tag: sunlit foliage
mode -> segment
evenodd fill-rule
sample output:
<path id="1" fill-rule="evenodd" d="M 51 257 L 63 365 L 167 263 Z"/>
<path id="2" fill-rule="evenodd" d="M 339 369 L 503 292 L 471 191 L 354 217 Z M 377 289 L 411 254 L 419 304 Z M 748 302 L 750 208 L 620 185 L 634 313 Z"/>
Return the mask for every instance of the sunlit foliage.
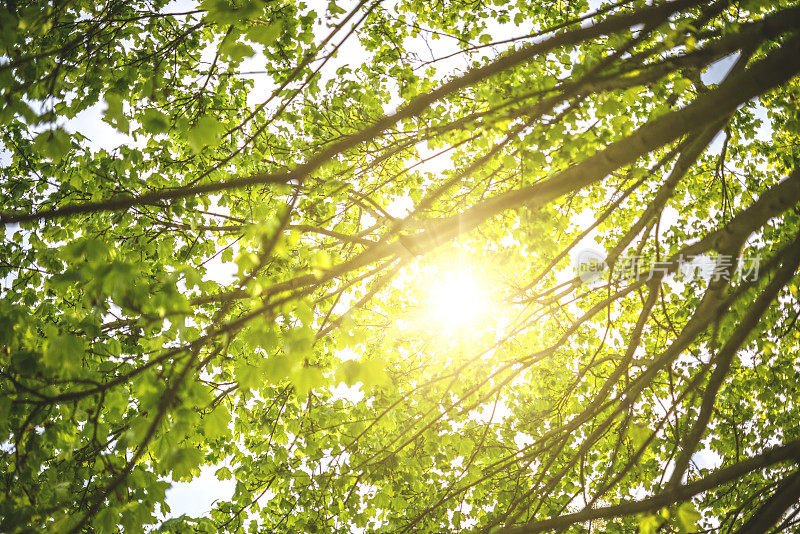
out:
<path id="1" fill-rule="evenodd" d="M 800 532 L 800 394 L 799 329 L 800 201 L 800 5 L 784 0 L 570 2 L 419 0 L 308 3 L 289 0 L 75 1 L 5 3 L 0 8 L 0 510 L 1 532 L 349 532 L 522 534 L 536 532 Z M 189 516 L 170 514 L 166 491 L 174 484 L 196 481 L 219 480 L 219 500 Z"/>

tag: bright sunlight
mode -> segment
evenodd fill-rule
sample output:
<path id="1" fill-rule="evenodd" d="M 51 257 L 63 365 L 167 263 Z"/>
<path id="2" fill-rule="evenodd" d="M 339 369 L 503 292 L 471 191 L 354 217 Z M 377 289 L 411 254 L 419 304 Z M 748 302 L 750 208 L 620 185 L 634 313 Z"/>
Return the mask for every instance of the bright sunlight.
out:
<path id="1" fill-rule="evenodd" d="M 450 331 L 467 329 L 475 325 L 481 317 L 485 315 L 488 305 L 487 295 L 482 286 L 472 274 L 466 271 L 455 271 L 446 273 L 431 287 L 429 307 L 432 319 L 438 323 L 445 329 Z"/>

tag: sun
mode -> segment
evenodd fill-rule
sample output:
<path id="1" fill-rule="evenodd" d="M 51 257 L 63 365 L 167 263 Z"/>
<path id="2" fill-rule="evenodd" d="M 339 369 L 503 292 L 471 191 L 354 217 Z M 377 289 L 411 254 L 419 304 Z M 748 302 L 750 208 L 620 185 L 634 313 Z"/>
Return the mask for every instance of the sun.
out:
<path id="1" fill-rule="evenodd" d="M 431 320 L 445 330 L 454 331 L 469 329 L 475 326 L 486 313 L 488 306 L 488 301 L 486 293 L 477 279 L 468 271 L 460 270 L 443 273 L 437 281 L 433 283 L 430 292 L 430 301 L 429 305 Z"/>

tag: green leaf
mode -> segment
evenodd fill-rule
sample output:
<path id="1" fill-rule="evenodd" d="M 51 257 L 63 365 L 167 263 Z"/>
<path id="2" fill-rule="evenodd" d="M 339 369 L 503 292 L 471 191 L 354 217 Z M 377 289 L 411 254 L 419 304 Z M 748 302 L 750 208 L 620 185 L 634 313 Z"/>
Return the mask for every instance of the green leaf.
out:
<path id="1" fill-rule="evenodd" d="M 673 89 L 676 94 L 681 94 L 691 87 L 694 84 L 688 79 L 684 78 L 680 78 L 673 83 Z"/>
<path id="2" fill-rule="evenodd" d="M 259 370 L 255 367 L 244 362 L 241 362 L 235 369 L 235 374 L 236 380 L 241 388 L 248 389 L 253 388 L 259 385 L 261 381 Z"/>
<path id="3" fill-rule="evenodd" d="M 298 397 L 303 398 L 311 389 L 323 385 L 323 376 L 320 369 L 313 367 L 301 367 L 291 375 L 291 381 L 296 390 Z"/>
<path id="4" fill-rule="evenodd" d="M 304 327 L 294 328 L 287 333 L 284 340 L 283 349 L 287 356 L 296 361 L 297 361 L 310 355 L 311 350 L 314 340 L 314 331 L 305 325 Z"/>
<path id="5" fill-rule="evenodd" d="M 213 116 L 206 115 L 198 119 L 194 126 L 190 130 L 187 136 L 190 147 L 195 153 L 199 153 L 204 147 L 212 145 L 216 143 L 220 136 L 224 131 L 223 125 Z"/>
<path id="6" fill-rule="evenodd" d="M 136 533 L 144 533 L 143 526 L 154 521 L 154 519 L 148 511 L 148 506 L 141 502 L 128 502 L 123 506 L 121 514 L 122 518 L 120 522 L 125 534 Z"/>
<path id="7" fill-rule="evenodd" d="M 335 16 L 346 12 L 346 10 L 337 5 L 335 1 L 331 0 L 328 4 L 328 12 L 331 16 Z"/>
<path id="8" fill-rule="evenodd" d="M 383 385 L 387 383 L 388 377 L 385 370 L 386 364 L 383 360 L 377 359 L 370 359 L 365 361 L 349 360 L 342 363 L 337 370 L 336 375 L 336 379 L 344 382 L 349 385 L 353 385 L 359 382 L 363 383 L 364 386 Z"/>
<path id="9" fill-rule="evenodd" d="M 55 161 L 62 159 L 71 149 L 70 136 L 63 128 L 56 128 L 40 133 L 34 140 L 34 149 L 42 155 Z"/>
<path id="10" fill-rule="evenodd" d="M 255 267 L 259 264 L 259 257 L 255 254 L 251 252 L 243 251 L 236 258 L 235 262 L 239 268 L 238 272 L 240 276 L 249 271 Z"/>
<path id="11" fill-rule="evenodd" d="M 323 251 L 319 251 L 314 254 L 310 263 L 312 268 L 321 273 L 322 273 L 328 270 L 332 267 L 332 261 L 329 255 Z"/>
<path id="12" fill-rule="evenodd" d="M 701 515 L 696 509 L 693 504 L 689 502 L 685 502 L 680 505 L 676 513 L 676 519 L 680 534 L 693 534 L 699 531 L 698 530 L 697 523 L 701 517 Z"/>
<path id="13" fill-rule="evenodd" d="M 654 515 L 646 515 L 639 518 L 638 523 L 638 534 L 656 534 L 658 528 L 662 521 L 661 519 Z"/>
<path id="14" fill-rule="evenodd" d="M 163 460 L 165 469 L 172 474 L 173 480 L 187 480 L 199 473 L 199 465 L 202 460 L 202 452 L 196 448 L 188 447 L 173 447 L 168 451 Z"/>
<path id="15" fill-rule="evenodd" d="M 218 438 L 229 434 L 230 432 L 228 425 L 231 420 L 231 415 L 227 407 L 221 402 L 215 409 L 205 416 L 205 423 L 206 435 L 212 439 Z"/>
<path id="16" fill-rule="evenodd" d="M 154 134 L 163 133 L 168 131 L 170 125 L 169 118 L 166 114 L 155 108 L 152 108 L 145 110 L 142 120 L 142 127 L 148 132 Z"/>
<path id="17" fill-rule="evenodd" d="M 219 51 L 221 57 L 226 58 L 235 63 L 241 62 L 246 57 L 254 56 L 255 52 L 252 47 L 246 44 L 233 41 L 229 42 L 227 41 L 220 44 Z"/>
<path id="18" fill-rule="evenodd" d="M 243 334 L 241 338 L 245 341 L 253 348 L 261 348 L 269 354 L 277 347 L 277 334 L 272 326 L 263 322 L 259 322 L 251 325 Z"/>
<path id="19" fill-rule="evenodd" d="M 43 363 L 50 368 L 68 372 L 69 373 L 77 369 L 81 366 L 81 362 L 85 349 L 83 340 L 71 334 L 63 334 L 61 335 L 56 335 L 48 339 L 47 349 L 44 354 Z"/>
<path id="20" fill-rule="evenodd" d="M 92 521 L 95 531 L 99 534 L 112 534 L 118 532 L 117 525 L 118 511 L 112 507 L 105 506 L 100 509 Z"/>
<path id="21" fill-rule="evenodd" d="M 262 361 L 261 370 L 265 379 L 271 383 L 279 383 L 290 375 L 292 370 L 296 366 L 285 356 L 279 355 L 266 358 Z"/>
<path id="22" fill-rule="evenodd" d="M 267 24 L 258 24 L 248 29 L 246 35 L 250 40 L 268 47 L 275 43 L 283 30 L 283 25 L 282 21 L 277 21 Z"/>
<path id="23" fill-rule="evenodd" d="M 649 438 L 651 433 L 650 429 L 642 425 L 638 424 L 632 424 L 629 429 L 629 435 L 633 446 L 637 449 L 641 448 L 647 441 Z"/>
<path id="24" fill-rule="evenodd" d="M 129 132 L 129 119 L 125 116 L 123 108 L 123 96 L 113 92 L 106 93 L 104 98 L 107 104 L 107 107 L 104 113 L 105 120 L 113 125 L 122 132 L 127 133 Z"/>
<path id="25" fill-rule="evenodd" d="M 206 11 L 209 21 L 224 25 L 239 23 L 244 20 L 257 18 L 263 10 L 264 2 L 257 0 L 241 0 L 237 1 L 221 0 L 203 0 L 200 4 L 200 8 Z"/>
<path id="26" fill-rule="evenodd" d="M 310 305 L 305 301 L 300 301 L 295 308 L 294 313 L 300 320 L 302 324 L 307 325 L 311 324 L 314 316 L 313 311 Z"/>

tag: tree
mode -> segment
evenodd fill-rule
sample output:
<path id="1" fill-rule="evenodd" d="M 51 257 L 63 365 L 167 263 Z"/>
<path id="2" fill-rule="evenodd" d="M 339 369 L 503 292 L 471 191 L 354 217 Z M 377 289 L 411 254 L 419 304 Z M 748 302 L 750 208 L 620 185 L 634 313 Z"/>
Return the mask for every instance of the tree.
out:
<path id="1" fill-rule="evenodd" d="M 800 106 L 800 6 L 788 1 L 626 1 L 588 6 L 587 2 L 375 1 L 317 6 L 279 0 L 203 0 L 187 8 L 162 1 L 6 2 L 0 13 L 3 166 L 0 328 L 0 532 L 493 532 L 800 532 L 800 399 L 798 268 L 800 264 Z M 203 469 L 236 481 L 234 495 L 217 501 L 210 513 L 165 519 L 170 482 L 191 480 Z M 116 148 L 76 124 L 98 112 L 121 139 Z"/>

